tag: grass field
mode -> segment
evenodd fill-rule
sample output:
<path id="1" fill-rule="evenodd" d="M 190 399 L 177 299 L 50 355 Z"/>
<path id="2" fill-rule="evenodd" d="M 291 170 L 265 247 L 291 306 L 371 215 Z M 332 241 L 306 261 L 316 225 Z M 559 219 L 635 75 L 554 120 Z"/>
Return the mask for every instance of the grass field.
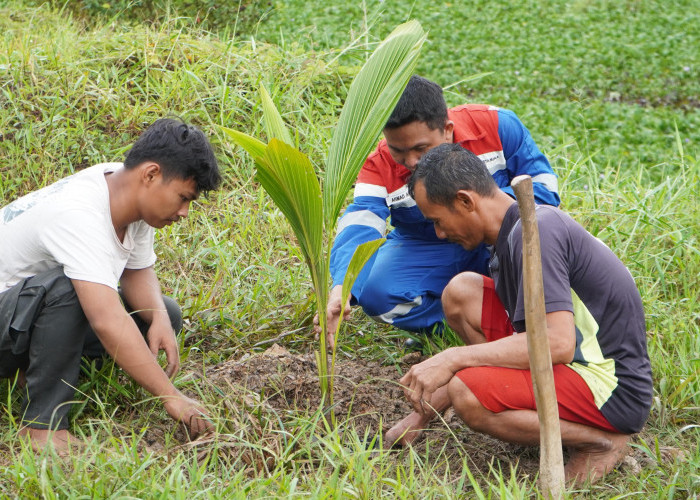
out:
<path id="1" fill-rule="evenodd" d="M 222 361 L 269 347 L 273 338 L 297 353 L 312 350 L 310 280 L 284 218 L 255 182 L 252 161 L 222 136 L 218 124 L 263 137 L 258 87 L 262 81 L 319 170 L 348 87 L 370 49 L 398 23 L 414 16 L 431 32 L 418 69 L 447 88 L 448 103 L 485 102 L 511 108 L 522 118 L 559 175 L 564 208 L 621 256 L 635 278 L 644 302 L 656 393 L 652 413 L 637 451 L 650 458 L 636 473 L 615 473 L 588 491 L 570 492 L 572 497 L 697 498 L 700 494 L 700 279 L 700 160 L 700 2 L 578 0 L 569 2 L 399 2 L 371 0 L 350 5 L 343 2 L 284 2 L 261 10 L 261 19 L 236 37 L 202 31 L 193 20 L 172 16 L 147 25 L 122 22 L 121 16 L 89 23 L 45 6 L 35 8 L 16 1 L 0 1 L 0 205 L 94 162 L 119 160 L 138 133 L 153 120 L 172 112 L 198 125 L 211 136 L 226 176 L 223 189 L 196 203 L 187 220 L 157 232 L 158 271 L 165 289 L 183 304 L 187 324 L 181 338 L 183 369 L 175 381 L 179 388 L 199 394 L 213 412 L 222 439 L 203 454 L 182 444 L 164 411 L 109 363 L 81 384 L 72 429 L 88 441 L 88 452 L 65 462 L 48 454 L 36 457 L 16 437 L 20 400 L 4 380 L 0 386 L 0 498 L 246 498 L 250 497 L 373 498 L 384 495 L 406 498 L 520 498 L 538 495 L 533 480 L 508 471 L 474 478 L 466 462 L 451 464 L 452 474 L 445 473 L 445 465 L 411 453 L 367 452 L 359 435 L 315 432 L 319 414 L 298 414 L 291 423 L 266 422 L 273 431 L 294 435 L 291 445 L 270 451 L 245 424 L 244 411 L 222 404 L 220 392 L 200 376 Z M 340 356 L 392 362 L 401 355 L 401 333 L 371 323 L 356 312 L 341 339 Z M 236 445 L 274 459 L 271 466 L 250 467 L 250 455 L 226 452 Z M 163 449 L 144 447 L 144 440 L 158 430 Z"/>

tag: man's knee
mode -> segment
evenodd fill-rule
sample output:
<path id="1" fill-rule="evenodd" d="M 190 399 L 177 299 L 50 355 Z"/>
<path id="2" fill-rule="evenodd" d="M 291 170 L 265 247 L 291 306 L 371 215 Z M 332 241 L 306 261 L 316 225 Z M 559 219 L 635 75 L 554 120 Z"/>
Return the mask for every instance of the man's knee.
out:
<path id="1" fill-rule="evenodd" d="M 176 334 L 179 334 L 183 326 L 183 322 L 182 311 L 178 303 L 172 298 L 164 295 L 163 299 L 172 327 Z"/>
<path id="2" fill-rule="evenodd" d="M 172 327 L 176 334 L 179 334 L 182 329 L 183 323 L 182 311 L 178 303 L 172 298 L 163 294 L 162 299 Z M 143 335 L 147 335 L 150 326 L 134 309 L 126 300 L 120 289 L 120 296 L 126 310 L 132 317 L 132 318 Z"/>
<path id="3" fill-rule="evenodd" d="M 360 297 L 358 297 L 358 305 L 360 305 L 368 316 L 375 317 L 379 316 L 394 308 L 397 304 L 396 300 L 389 291 L 386 280 L 380 280 L 374 279 L 370 276 L 364 284 Z"/>
<path id="4" fill-rule="evenodd" d="M 483 276 L 473 272 L 463 272 L 452 278 L 443 291 L 442 298 L 443 309 L 448 322 L 457 318 L 460 318 L 473 309 L 467 306 L 478 305 L 478 310 L 481 311 L 481 302 L 483 298 Z"/>

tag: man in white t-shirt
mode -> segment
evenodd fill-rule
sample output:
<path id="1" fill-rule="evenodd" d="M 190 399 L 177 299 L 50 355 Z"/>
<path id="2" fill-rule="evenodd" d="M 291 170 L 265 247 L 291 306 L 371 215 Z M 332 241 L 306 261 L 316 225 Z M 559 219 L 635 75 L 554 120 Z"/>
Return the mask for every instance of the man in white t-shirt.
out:
<path id="1" fill-rule="evenodd" d="M 179 370 L 179 353 L 175 330 L 181 328 L 180 308 L 170 299 L 163 298 L 154 267 L 154 228 L 161 228 L 187 216 L 190 203 L 203 192 L 218 188 L 221 178 L 211 145 L 201 131 L 176 119 L 159 119 L 136 140 L 123 163 L 98 164 L 25 196 L 0 209 L 0 377 L 18 377 L 25 385 L 21 435 L 28 435 L 35 450 L 52 443 L 59 452 L 67 450 L 74 437 L 69 433 L 67 415 L 74 395 L 83 355 L 98 356 L 105 351 L 140 385 L 161 400 L 170 416 L 186 425 L 192 437 L 213 427 L 199 403 L 180 393 L 169 380 Z M 166 352 L 167 366 L 163 370 L 155 358 L 161 349 Z"/>

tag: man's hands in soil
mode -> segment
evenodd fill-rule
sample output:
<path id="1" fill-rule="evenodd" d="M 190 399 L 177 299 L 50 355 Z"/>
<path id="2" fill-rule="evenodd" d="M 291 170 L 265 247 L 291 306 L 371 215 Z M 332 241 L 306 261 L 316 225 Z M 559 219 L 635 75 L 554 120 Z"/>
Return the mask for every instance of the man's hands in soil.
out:
<path id="1" fill-rule="evenodd" d="M 209 419 L 203 407 L 197 401 L 187 397 L 180 393 L 174 397 L 170 397 L 164 400 L 165 409 L 172 418 L 184 424 L 188 432 L 190 439 L 195 439 L 199 436 L 214 430 L 214 425 Z"/>
<path id="2" fill-rule="evenodd" d="M 446 385 L 453 377 L 455 373 L 451 367 L 451 363 L 449 363 L 450 354 L 449 349 L 422 362 L 412 366 L 406 374 L 400 379 L 400 383 L 403 387 L 404 393 L 416 412 L 422 415 L 432 411 L 431 402 L 432 396 L 435 391 L 441 387 Z"/>

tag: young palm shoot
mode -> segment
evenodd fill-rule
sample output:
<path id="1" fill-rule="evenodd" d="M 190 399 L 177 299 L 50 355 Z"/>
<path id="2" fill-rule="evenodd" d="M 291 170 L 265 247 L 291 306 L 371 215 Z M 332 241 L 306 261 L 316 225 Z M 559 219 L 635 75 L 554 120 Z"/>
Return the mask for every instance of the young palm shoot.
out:
<path id="1" fill-rule="evenodd" d="M 270 139 L 268 145 L 246 134 L 223 127 L 224 132 L 255 159 L 258 180 L 288 220 L 294 232 L 309 270 L 316 298 L 321 331 L 319 349 L 316 353 L 322 399 L 330 411 L 331 423 L 335 426 L 335 416 L 333 410 L 333 380 L 337 341 L 333 345 L 329 368 L 327 342 L 328 337 L 326 311 L 330 276 L 329 265 L 332 237 L 341 209 L 365 159 L 372 149 L 415 68 L 418 56 L 426 35 L 418 21 L 411 21 L 397 27 L 375 50 L 353 81 L 332 138 L 323 180 L 323 190 L 308 157 L 292 146 L 291 136 L 272 100 L 263 86 L 261 90 L 265 131 Z M 353 283 L 362 267 L 384 240 L 380 239 L 362 244 L 354 253 L 343 283 L 343 301 L 347 300 Z M 342 315 L 334 333 L 337 340 L 342 319 Z"/>

